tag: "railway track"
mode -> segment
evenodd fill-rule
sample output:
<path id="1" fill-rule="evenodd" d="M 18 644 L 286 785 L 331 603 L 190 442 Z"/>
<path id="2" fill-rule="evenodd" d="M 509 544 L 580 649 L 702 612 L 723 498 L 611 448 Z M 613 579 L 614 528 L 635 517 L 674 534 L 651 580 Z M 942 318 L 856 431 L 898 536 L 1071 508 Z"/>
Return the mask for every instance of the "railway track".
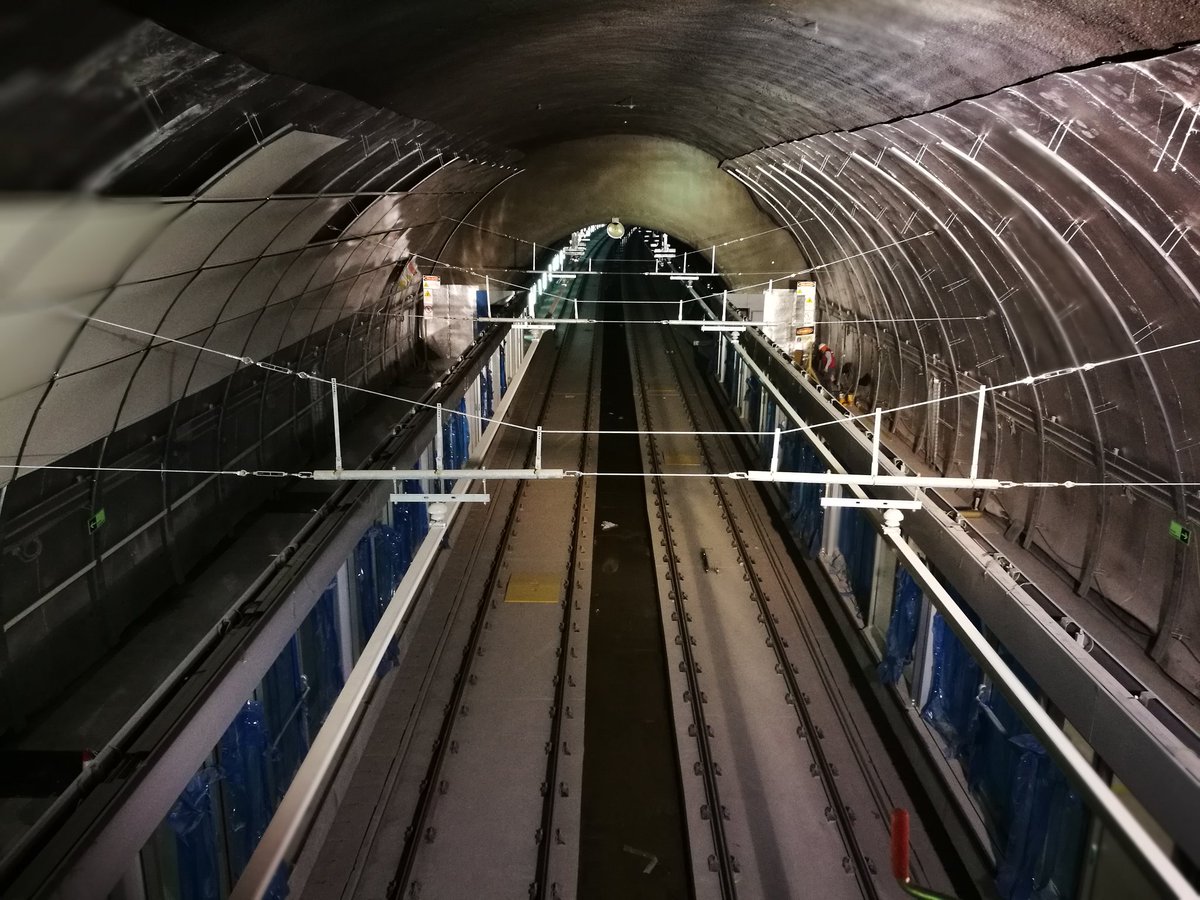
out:
<path id="1" fill-rule="evenodd" d="M 686 594 L 675 548 L 674 528 L 669 510 L 667 491 L 662 477 L 653 477 L 651 481 L 662 548 L 670 585 L 668 593 L 673 608 L 672 619 L 677 629 L 676 641 L 683 657 L 682 667 L 688 687 L 686 692 L 692 723 L 690 730 L 699 757 L 697 774 L 702 778 L 705 801 L 701 816 L 708 821 L 714 851 L 709 860 L 709 868 L 717 873 L 721 897 L 730 900 L 737 897 L 737 862 L 729 850 L 725 829 L 727 812 L 720 798 L 719 766 L 715 759 L 712 744 L 713 732 L 706 719 L 704 694 L 699 681 L 700 670 L 694 655 L 695 642 L 690 629 L 690 616 L 685 606 Z M 646 438 L 650 459 L 660 459 L 659 441 L 653 433 L 654 417 L 637 340 L 632 342 L 631 353 L 642 430 L 650 432 Z"/>
<path id="2" fill-rule="evenodd" d="M 481 645 L 498 593 L 502 593 L 506 564 L 518 540 L 520 510 L 532 484 L 518 481 L 510 490 L 510 502 L 489 504 L 486 525 L 480 529 L 472 558 L 476 558 L 495 532 L 496 517 L 504 516 L 496 551 L 488 566 L 484 589 L 478 593 L 479 601 L 471 613 L 471 623 L 449 699 L 446 704 L 405 837 L 404 847 L 386 895 L 391 900 L 420 896 L 423 887 L 414 874 L 422 850 L 438 838 L 436 827 L 432 823 L 439 797 L 449 790 L 445 774 L 448 758 L 457 751 L 456 733 L 467 712 L 465 698 L 469 687 L 475 682 L 474 666 L 481 655 Z M 570 531 L 567 552 L 569 562 L 562 601 L 553 682 L 553 701 L 549 709 L 539 825 L 533 837 L 536 854 L 529 891 L 531 899 L 558 897 L 558 886 L 551 880 L 556 849 L 564 843 L 556 823 L 557 804 L 569 791 L 559 779 L 564 743 L 565 692 L 568 684 L 567 668 L 578 600 L 576 574 L 584 544 L 580 535 L 585 528 L 586 480 L 574 479 Z M 589 341 L 586 387 L 582 392 L 582 412 L 573 427 L 590 428 L 595 414 L 595 385 L 598 369 L 598 336 L 592 328 L 571 327 L 557 348 L 548 383 L 553 383 L 582 341 Z M 586 468 L 594 451 L 590 440 L 580 439 L 577 459 L 561 461 L 566 467 Z M 551 414 L 557 395 L 547 390 L 533 420 L 542 423 Z M 537 452 L 531 439 L 524 452 L 524 466 L 532 467 Z M 455 605 L 460 608 L 469 598 L 458 596 Z"/>
<path id="3" fill-rule="evenodd" d="M 738 563 L 743 566 L 749 594 L 796 719 L 796 733 L 811 755 L 810 773 L 825 802 L 814 802 L 815 814 L 834 826 L 845 852 L 841 862 L 843 871 L 853 876 L 858 895 L 873 900 L 881 895 L 876 864 L 861 842 L 856 824 L 859 814 L 886 820 L 891 804 L 852 736 L 854 728 L 836 699 L 839 692 L 818 660 L 822 652 L 788 579 L 784 562 L 772 547 L 778 540 L 771 523 L 757 511 L 762 501 L 740 482 L 708 479 Z M 686 698 L 695 734 L 713 847 L 709 868 L 717 873 L 722 899 L 737 896 L 740 864 L 730 845 L 726 810 L 721 801 L 722 777 L 716 751 L 726 766 L 737 765 L 726 742 L 715 741 L 706 714 L 705 683 L 712 691 L 720 672 L 701 674 L 694 649 L 694 623 L 685 603 L 687 599 L 673 527 L 669 493 L 661 476 L 652 478 L 654 502 L 662 533 L 673 620 L 678 627 L 687 685 Z M 647 326 L 635 330 L 631 350 L 646 430 L 656 428 L 655 411 L 648 387 L 651 381 L 676 384 L 681 401 L 670 413 L 671 423 L 659 427 L 696 432 L 728 430 L 708 403 L 699 402 L 709 393 L 694 366 L 685 361 L 692 351 L 676 327 Z M 693 438 L 701 472 L 738 470 L 736 449 L 731 438 L 712 435 Z M 861 773 L 871 799 L 864 809 L 860 790 L 857 810 L 847 799 L 838 780 Z M 666 453 L 659 437 L 646 437 L 647 455 L 656 474 L 662 472 Z M 789 656 L 789 635 L 800 634 L 799 650 L 811 659 L 802 670 Z M 839 728 L 837 758 L 830 755 L 823 726 Z M 783 598 L 788 620 L 782 629 L 772 598 Z M 812 714 L 813 699 L 821 700 L 822 721 Z M 733 794 L 726 802 L 744 804 L 745 798 Z M 706 554 L 701 562 L 706 573 L 710 564 Z"/>
<path id="4" fill-rule="evenodd" d="M 864 850 L 856 832 L 854 812 L 843 796 L 838 783 L 838 769 L 825 749 L 823 731 L 811 713 L 809 695 L 798 682 L 798 668 L 788 655 L 789 643 L 782 634 L 769 596 L 755 567 L 760 563 L 752 551 L 741 523 L 749 523 L 777 584 L 782 589 L 804 642 L 804 649 L 812 657 L 819 653 L 810 626 L 799 613 L 793 592 L 786 590 L 787 579 L 781 571 L 781 562 L 771 551 L 771 525 L 760 516 L 753 498 L 747 496 L 747 485 L 714 479 L 712 485 L 740 561 L 746 568 L 751 597 L 757 608 L 790 700 L 799 720 L 798 735 L 807 742 L 817 768 L 816 774 L 830 801 L 823 814 L 837 826 L 847 852 L 847 857 L 864 897 L 873 900 L 880 896 L 874 879 L 878 868 Z M 699 449 L 707 471 L 732 471 L 738 468 L 728 447 L 717 449 L 718 437 L 698 439 Z M 668 358 L 683 388 L 683 396 L 690 399 L 703 390 L 694 367 L 681 366 L 678 334 L 669 336 L 677 351 Z M 700 413 L 694 400 L 685 399 L 688 416 L 696 430 L 717 431 L 723 426 L 708 409 Z M 880 805 L 878 811 L 882 816 L 890 813 L 889 806 Z M 830 692 L 831 685 L 821 684 L 822 689 Z"/>

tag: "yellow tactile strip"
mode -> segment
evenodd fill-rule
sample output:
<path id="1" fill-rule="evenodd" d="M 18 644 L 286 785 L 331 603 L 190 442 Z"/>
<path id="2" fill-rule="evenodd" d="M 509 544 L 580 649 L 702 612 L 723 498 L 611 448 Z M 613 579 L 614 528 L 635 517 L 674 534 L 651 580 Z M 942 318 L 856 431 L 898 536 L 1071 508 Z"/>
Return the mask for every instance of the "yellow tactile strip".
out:
<path id="1" fill-rule="evenodd" d="M 505 594 L 504 603 L 555 603 L 559 601 L 562 576 L 552 573 L 515 573 L 510 576 Z"/>

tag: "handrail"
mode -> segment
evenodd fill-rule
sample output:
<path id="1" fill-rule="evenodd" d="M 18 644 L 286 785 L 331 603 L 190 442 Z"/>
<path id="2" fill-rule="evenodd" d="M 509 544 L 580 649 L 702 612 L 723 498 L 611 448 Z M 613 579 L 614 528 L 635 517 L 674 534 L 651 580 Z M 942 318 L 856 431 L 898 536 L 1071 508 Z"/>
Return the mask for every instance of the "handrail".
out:
<path id="1" fill-rule="evenodd" d="M 290 863 L 320 810 L 321 802 L 361 718 L 380 664 L 440 551 L 445 532 L 461 506 L 451 502 L 444 525 L 429 532 L 402 579 L 311 746 L 230 895 L 230 900 L 262 900 L 272 884 L 281 865 Z M 471 458 L 481 460 L 498 431 L 543 335 L 536 335 L 521 366 L 496 409 Z M 470 471 L 454 485 L 454 493 L 464 492 L 478 471 Z"/>

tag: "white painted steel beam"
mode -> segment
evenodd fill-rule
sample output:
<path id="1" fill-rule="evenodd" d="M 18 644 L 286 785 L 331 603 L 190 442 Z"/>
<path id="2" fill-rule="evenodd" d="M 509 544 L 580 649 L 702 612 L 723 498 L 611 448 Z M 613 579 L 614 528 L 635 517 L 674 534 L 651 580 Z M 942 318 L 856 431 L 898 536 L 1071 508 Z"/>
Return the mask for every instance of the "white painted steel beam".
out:
<path id="1" fill-rule="evenodd" d="M 485 493 L 392 493 L 389 498 L 391 503 L 413 502 L 442 503 L 490 503 L 490 495 Z"/>
<path id="2" fill-rule="evenodd" d="M 979 478 L 903 475 L 878 475 L 851 473 L 821 472 L 799 472 L 751 470 L 746 473 L 748 481 L 771 481 L 797 483 L 830 484 L 885 487 L 951 489 L 981 489 L 992 490 L 1018 486 L 1016 482 L 1001 481 L 993 478 Z"/>
<path id="3" fill-rule="evenodd" d="M 820 497 L 820 505 L 824 507 L 840 507 L 884 509 L 919 510 L 923 507 L 920 500 L 862 498 L 852 497 Z"/>
<path id="4" fill-rule="evenodd" d="M 339 470 L 316 470 L 311 473 L 314 480 L 329 481 L 391 481 L 411 479 L 459 479 L 463 478 L 483 480 L 552 480 L 566 477 L 566 471 L 562 469 L 499 469 L 473 468 L 469 469 L 424 469 L 398 470 L 394 469 L 364 470 L 347 469 Z"/>

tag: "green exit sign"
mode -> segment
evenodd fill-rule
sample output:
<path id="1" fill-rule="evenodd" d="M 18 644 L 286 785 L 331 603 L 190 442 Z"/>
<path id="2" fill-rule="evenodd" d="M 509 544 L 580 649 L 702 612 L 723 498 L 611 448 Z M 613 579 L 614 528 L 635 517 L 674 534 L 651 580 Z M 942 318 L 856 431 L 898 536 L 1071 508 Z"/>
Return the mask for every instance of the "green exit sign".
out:
<path id="1" fill-rule="evenodd" d="M 106 520 L 106 514 L 104 509 L 102 508 L 89 518 L 88 523 L 88 530 L 93 533 L 105 524 Z"/>
<path id="2" fill-rule="evenodd" d="M 1190 529 L 1186 527 L 1181 523 L 1177 521 L 1172 521 L 1169 528 L 1170 535 L 1177 540 L 1184 544 L 1190 543 Z"/>

